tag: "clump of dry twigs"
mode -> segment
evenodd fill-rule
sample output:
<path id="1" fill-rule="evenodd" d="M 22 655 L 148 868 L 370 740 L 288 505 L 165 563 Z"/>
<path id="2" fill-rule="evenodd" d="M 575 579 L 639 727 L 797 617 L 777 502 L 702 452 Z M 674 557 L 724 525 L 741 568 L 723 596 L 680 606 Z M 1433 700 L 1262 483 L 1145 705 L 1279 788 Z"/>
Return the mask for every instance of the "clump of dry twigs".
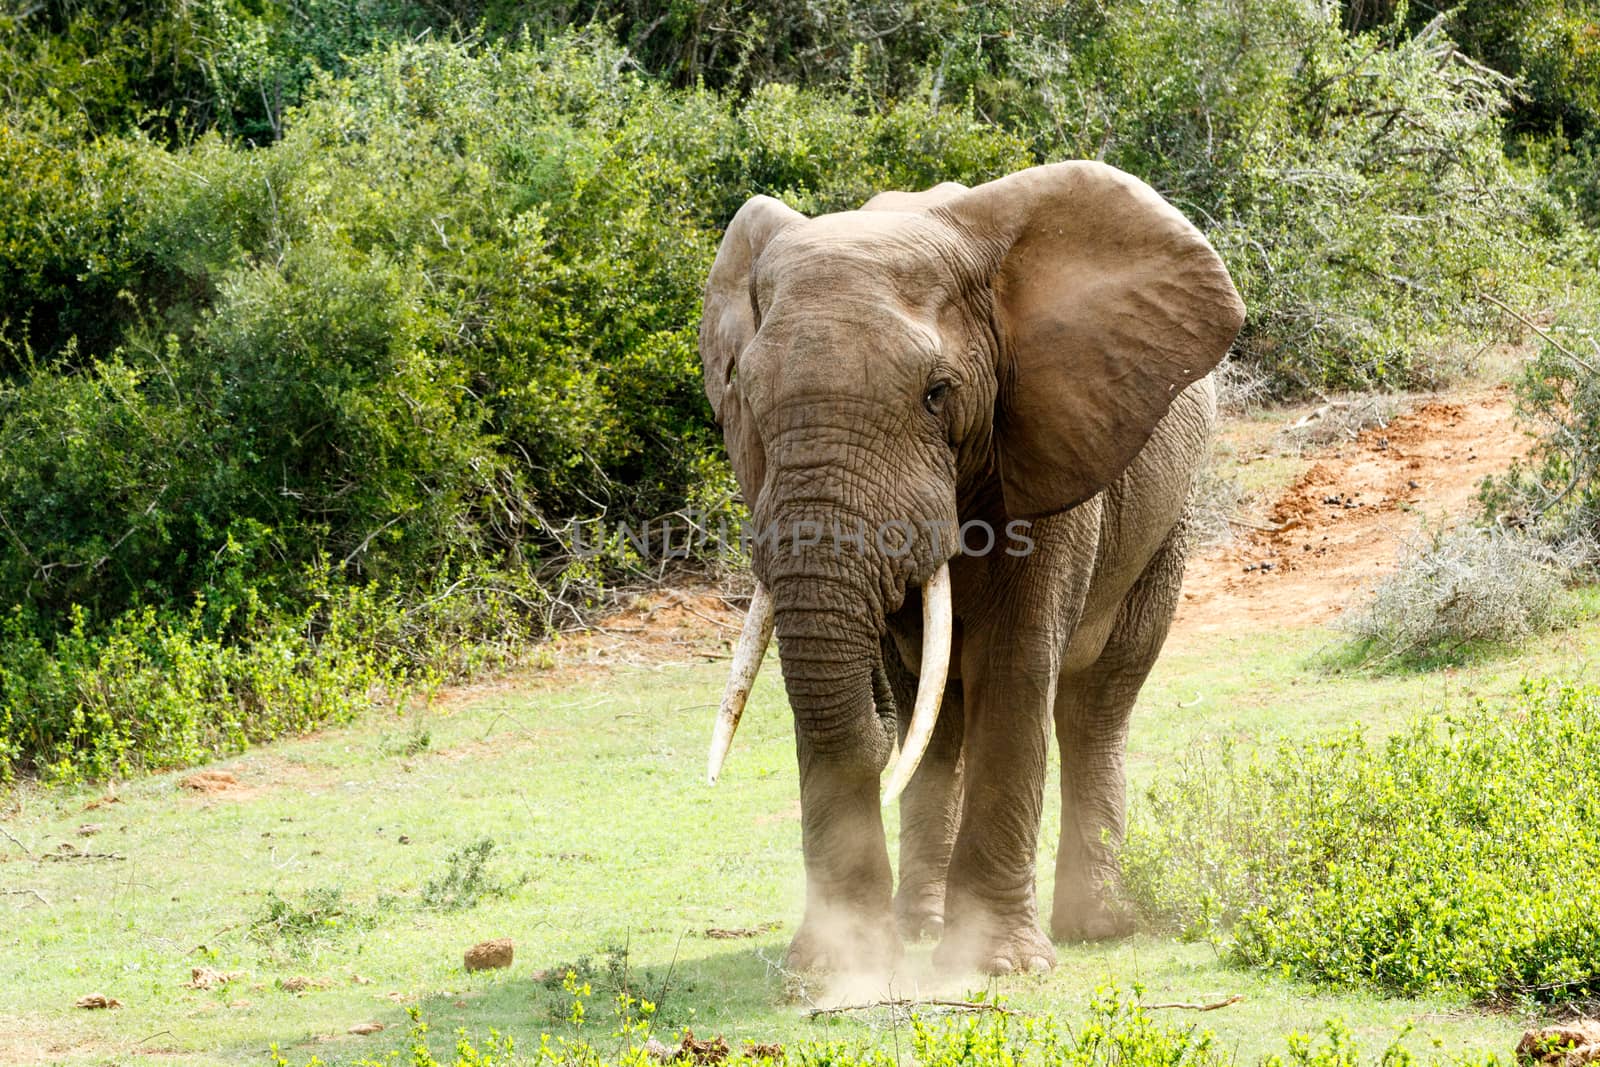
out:
<path id="1" fill-rule="evenodd" d="M 1354 439 L 1367 429 L 1374 427 L 1386 427 L 1403 406 L 1403 399 L 1395 394 L 1374 393 L 1334 400 L 1330 400 L 1288 426 L 1279 435 L 1286 449 L 1297 451 L 1319 448 Z"/>
<path id="2" fill-rule="evenodd" d="M 1564 581 L 1572 562 L 1542 542 L 1512 529 L 1462 526 L 1423 534 L 1404 543 L 1398 569 L 1375 586 L 1369 600 L 1346 615 L 1341 625 L 1355 640 L 1359 660 L 1364 666 L 1447 659 L 1474 644 L 1516 642 L 1556 627 L 1562 619 Z"/>

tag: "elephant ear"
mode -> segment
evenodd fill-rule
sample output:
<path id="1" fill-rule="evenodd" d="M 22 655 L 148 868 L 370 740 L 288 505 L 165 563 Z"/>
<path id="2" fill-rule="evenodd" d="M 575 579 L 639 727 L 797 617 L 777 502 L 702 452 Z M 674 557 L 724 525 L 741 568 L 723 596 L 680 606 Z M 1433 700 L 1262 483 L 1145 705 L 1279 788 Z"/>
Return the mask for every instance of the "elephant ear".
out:
<path id="1" fill-rule="evenodd" d="M 699 340 L 705 392 L 724 435 L 733 467 L 746 501 L 753 506 L 764 477 L 764 458 L 749 407 L 741 393 L 736 378 L 738 357 L 755 334 L 759 324 L 751 272 L 763 249 L 780 229 L 805 217 L 770 196 L 755 196 L 746 202 L 729 224 L 705 285 Z"/>
<path id="2" fill-rule="evenodd" d="M 1220 258 L 1197 229 L 1148 185 L 1108 165 L 1084 161 L 1035 167 L 986 184 L 946 201 L 933 211 L 954 223 L 976 245 L 992 286 L 994 322 L 1002 351 L 995 428 L 1000 473 L 1008 512 L 1019 518 L 1040 518 L 1083 502 L 1116 479 L 1140 451 L 1180 391 L 1218 365 L 1244 321 L 1244 307 Z"/>

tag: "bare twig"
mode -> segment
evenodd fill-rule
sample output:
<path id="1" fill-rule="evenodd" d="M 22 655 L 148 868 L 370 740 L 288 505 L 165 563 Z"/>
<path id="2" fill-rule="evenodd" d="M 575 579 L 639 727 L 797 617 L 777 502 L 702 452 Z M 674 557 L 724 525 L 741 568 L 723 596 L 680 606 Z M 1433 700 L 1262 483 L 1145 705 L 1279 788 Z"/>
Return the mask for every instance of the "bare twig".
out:
<path id="1" fill-rule="evenodd" d="M 101 859 L 119 861 L 126 861 L 126 855 L 114 853 L 79 851 L 65 844 L 62 851 L 47 853 L 39 857 L 43 861 L 53 861 L 86 860 Z"/>
<path id="2" fill-rule="evenodd" d="M 1600 373 L 1593 365 L 1574 353 L 1546 331 L 1522 314 L 1488 293 L 1480 292 L 1479 297 L 1503 310 L 1517 319 L 1578 366 L 1591 374 Z"/>
<path id="3" fill-rule="evenodd" d="M 670 983 L 673 977 L 682 942 L 688 931 L 684 930 L 680 934 L 674 949 L 674 953 L 659 991 L 654 1001 L 658 1012 L 663 1010 L 670 987 Z"/>
<path id="4" fill-rule="evenodd" d="M 0 827 L 0 835 L 2 835 L 23 850 L 29 857 L 33 857 L 34 853 L 29 847 L 3 827 Z"/>
<path id="5" fill-rule="evenodd" d="M 808 1019 L 860 1011 L 866 1011 L 887 1008 L 892 1010 L 907 1011 L 925 1007 L 938 1008 L 953 1012 L 990 1013 L 1005 1015 L 1014 1015 L 1018 1013 L 1001 1005 L 985 1001 L 887 998 L 882 1000 L 831 1007 L 818 1007 L 808 1010 L 803 1016 Z"/>
<path id="6" fill-rule="evenodd" d="M 12 888 L 0 888 L 0 895 L 31 895 L 47 907 L 51 906 L 49 901 L 36 890 L 25 888 L 16 889 Z"/>
<path id="7" fill-rule="evenodd" d="M 735 626 L 712 617 L 703 613 L 689 605 L 681 596 L 675 604 L 685 611 L 702 619 L 718 627 L 731 632 L 737 633 L 741 631 L 741 627 Z"/>
<path id="8" fill-rule="evenodd" d="M 1222 1000 L 1208 1003 L 1199 1003 L 1177 1002 L 1146 1005 L 1142 1005 L 1143 1009 L 1149 1011 L 1171 1009 L 1207 1012 L 1223 1008 L 1245 1000 L 1244 994 L 1234 994 Z"/>

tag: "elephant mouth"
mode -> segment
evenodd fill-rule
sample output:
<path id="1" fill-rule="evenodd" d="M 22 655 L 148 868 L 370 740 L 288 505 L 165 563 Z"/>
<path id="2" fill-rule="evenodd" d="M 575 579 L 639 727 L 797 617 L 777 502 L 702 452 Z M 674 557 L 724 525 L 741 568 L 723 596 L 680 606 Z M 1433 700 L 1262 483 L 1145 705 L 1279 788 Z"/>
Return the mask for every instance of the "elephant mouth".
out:
<path id="1" fill-rule="evenodd" d="M 884 807 L 894 802 L 909 783 L 931 740 L 944 694 L 950 661 L 953 627 L 953 607 L 949 567 L 945 562 L 922 587 L 923 629 L 918 688 L 911 719 L 898 759 L 890 766 L 881 797 Z M 766 586 L 758 581 L 741 633 L 715 723 L 708 759 L 708 784 L 716 784 L 729 751 L 750 693 L 773 634 L 776 610 Z"/>

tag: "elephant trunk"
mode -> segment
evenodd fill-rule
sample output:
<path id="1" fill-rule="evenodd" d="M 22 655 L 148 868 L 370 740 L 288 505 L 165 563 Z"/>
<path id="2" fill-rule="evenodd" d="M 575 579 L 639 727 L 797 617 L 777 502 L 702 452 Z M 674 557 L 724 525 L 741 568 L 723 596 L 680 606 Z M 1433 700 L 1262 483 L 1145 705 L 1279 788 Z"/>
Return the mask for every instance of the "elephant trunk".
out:
<path id="1" fill-rule="evenodd" d="M 892 885 L 878 795 L 879 776 L 892 752 L 895 723 L 881 716 L 874 685 L 881 657 L 878 627 L 868 604 L 862 601 L 861 583 L 798 575 L 774 578 L 771 590 L 783 676 L 794 717 L 801 792 L 802 839 L 808 886 L 807 924 L 837 945 L 893 942 L 893 929 L 877 930 L 863 925 L 864 917 L 889 915 Z"/>

